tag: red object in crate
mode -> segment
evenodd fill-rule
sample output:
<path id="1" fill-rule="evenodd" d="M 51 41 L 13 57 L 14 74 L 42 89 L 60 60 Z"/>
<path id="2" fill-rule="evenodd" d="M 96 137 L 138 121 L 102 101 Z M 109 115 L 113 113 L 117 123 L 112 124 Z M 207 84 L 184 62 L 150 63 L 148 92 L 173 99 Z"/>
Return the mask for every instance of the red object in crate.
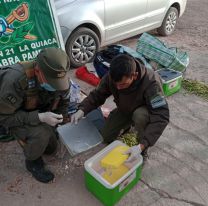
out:
<path id="1" fill-rule="evenodd" d="M 89 73 L 86 67 L 85 66 L 77 68 L 75 73 L 78 79 L 79 78 L 81 80 L 82 80 L 94 86 L 97 86 L 99 84 L 100 80 L 100 78 L 96 77 L 93 73 Z"/>

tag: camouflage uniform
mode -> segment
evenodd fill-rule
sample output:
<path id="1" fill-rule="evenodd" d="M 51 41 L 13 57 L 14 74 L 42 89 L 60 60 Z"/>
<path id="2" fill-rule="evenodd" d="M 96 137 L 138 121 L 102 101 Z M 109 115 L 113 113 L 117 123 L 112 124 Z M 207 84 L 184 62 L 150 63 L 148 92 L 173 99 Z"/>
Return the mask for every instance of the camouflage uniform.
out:
<path id="1" fill-rule="evenodd" d="M 63 114 L 63 116 L 67 117 L 68 109 L 69 93 L 69 89 L 61 91 L 49 92 L 41 88 L 33 72 L 34 67 L 37 62 L 30 62 L 21 64 L 21 63 L 15 65 L 0 69 L 0 124 L 9 129 L 11 135 L 12 135 L 16 138 L 23 148 L 26 159 L 30 160 L 34 160 L 40 157 L 45 152 L 47 152 L 47 148 L 50 148 L 51 152 L 55 150 L 57 145 L 57 136 L 54 128 L 44 123 L 40 122 L 38 115 L 41 112 L 51 111 L 58 114 Z"/>

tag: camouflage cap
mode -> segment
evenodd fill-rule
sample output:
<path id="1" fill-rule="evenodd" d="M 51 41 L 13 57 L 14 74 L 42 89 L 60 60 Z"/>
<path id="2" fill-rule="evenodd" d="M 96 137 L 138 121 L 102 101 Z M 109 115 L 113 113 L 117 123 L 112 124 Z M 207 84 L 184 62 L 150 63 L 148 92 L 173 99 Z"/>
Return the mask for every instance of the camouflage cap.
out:
<path id="1" fill-rule="evenodd" d="M 59 48 L 52 47 L 50 48 L 46 48 L 41 51 L 38 55 L 36 60 L 38 65 L 43 73 L 47 81 L 51 86 L 57 90 L 65 90 L 69 88 L 69 78 L 68 74 L 69 68 L 69 59 L 68 55 L 64 51 Z"/>

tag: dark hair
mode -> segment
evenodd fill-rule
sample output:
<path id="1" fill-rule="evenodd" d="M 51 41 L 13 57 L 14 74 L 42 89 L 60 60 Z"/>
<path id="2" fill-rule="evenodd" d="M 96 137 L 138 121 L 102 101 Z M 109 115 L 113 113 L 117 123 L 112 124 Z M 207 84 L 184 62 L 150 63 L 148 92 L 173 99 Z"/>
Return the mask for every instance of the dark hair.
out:
<path id="1" fill-rule="evenodd" d="M 113 58 L 112 62 L 111 60 L 110 68 L 109 72 L 111 77 L 113 81 L 117 82 L 121 81 L 124 76 L 130 77 L 132 73 L 136 71 L 136 64 L 135 59 L 130 56 L 125 54 L 121 54 Z"/>

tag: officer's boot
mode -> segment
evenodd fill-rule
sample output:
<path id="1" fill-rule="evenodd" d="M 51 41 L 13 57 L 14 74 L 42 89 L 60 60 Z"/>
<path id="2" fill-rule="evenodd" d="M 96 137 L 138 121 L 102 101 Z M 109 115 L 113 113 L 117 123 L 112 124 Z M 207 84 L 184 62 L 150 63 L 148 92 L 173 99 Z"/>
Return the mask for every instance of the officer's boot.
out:
<path id="1" fill-rule="evenodd" d="M 32 176 L 37 180 L 44 183 L 47 183 L 53 180 L 54 178 L 54 174 L 48 170 L 45 169 L 44 164 L 44 163 L 41 157 L 37 158 L 39 159 L 33 160 L 26 160 L 25 162 L 27 170 L 32 173 Z"/>

